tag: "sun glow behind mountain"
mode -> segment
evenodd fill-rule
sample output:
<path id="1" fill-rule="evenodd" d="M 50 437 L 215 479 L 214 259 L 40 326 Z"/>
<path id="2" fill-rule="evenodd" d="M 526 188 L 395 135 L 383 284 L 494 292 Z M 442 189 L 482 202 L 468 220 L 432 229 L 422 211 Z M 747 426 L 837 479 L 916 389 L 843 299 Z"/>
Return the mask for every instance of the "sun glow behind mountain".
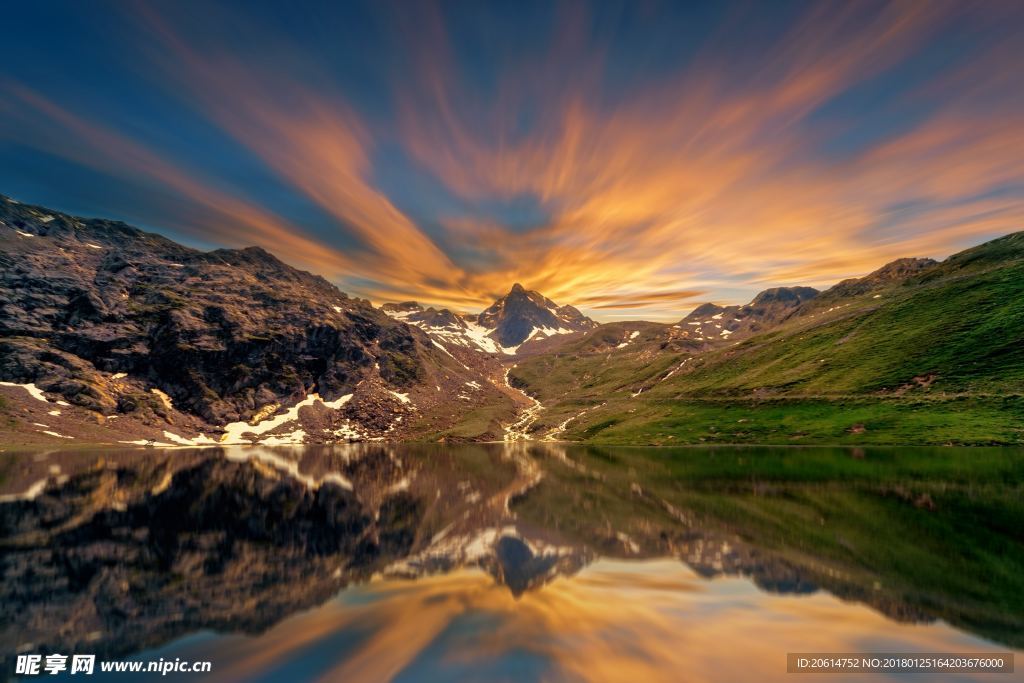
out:
<path id="1" fill-rule="evenodd" d="M 410 300 L 479 312 L 516 281 L 597 318 L 678 319 L 700 301 L 743 302 L 769 284 L 824 286 L 903 256 L 940 256 L 1021 227 L 1024 210 L 1024 100 L 1020 87 L 1024 9 L 1019 3 L 907 3 L 786 3 L 751 7 L 564 3 L 502 6 L 395 3 L 312 8 L 218 6 L 21 6 L 8 9 L 8 20 L 21 29 L 1 46 L 6 75 L 0 81 L 0 192 L 72 211 L 124 218 L 201 246 L 258 244 L 375 302 Z"/>

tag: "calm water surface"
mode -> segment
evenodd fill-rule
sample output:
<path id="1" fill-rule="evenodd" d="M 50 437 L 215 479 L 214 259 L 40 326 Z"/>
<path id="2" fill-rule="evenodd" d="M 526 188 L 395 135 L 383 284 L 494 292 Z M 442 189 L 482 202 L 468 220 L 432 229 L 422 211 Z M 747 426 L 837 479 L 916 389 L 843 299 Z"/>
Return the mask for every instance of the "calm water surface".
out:
<path id="1" fill-rule="evenodd" d="M 58 451 L 0 454 L 0 592 L 0 654 L 9 673 L 16 652 L 96 653 L 99 658 L 210 660 L 214 671 L 179 679 L 221 681 L 532 681 L 785 680 L 787 652 L 1014 652 L 1024 667 L 1024 452 L 1011 449 L 881 449 L 757 448 L 627 449 L 525 443 L 508 445 L 400 446 Z M 916 680 L 1024 681 L 1022 673 L 904 677 Z"/>

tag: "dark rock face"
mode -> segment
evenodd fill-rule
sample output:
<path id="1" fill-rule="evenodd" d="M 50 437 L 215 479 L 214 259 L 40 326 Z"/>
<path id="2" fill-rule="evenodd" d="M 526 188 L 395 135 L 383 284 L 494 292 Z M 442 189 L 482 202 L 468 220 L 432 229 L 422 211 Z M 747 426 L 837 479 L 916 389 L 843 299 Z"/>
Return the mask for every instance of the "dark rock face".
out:
<path id="1" fill-rule="evenodd" d="M 261 405 L 294 402 L 314 390 L 329 400 L 352 392 L 354 386 L 372 370 L 393 387 L 406 388 L 421 379 L 425 336 L 379 312 L 367 302 L 350 298 L 322 278 L 290 267 L 258 247 L 202 253 L 118 222 L 80 219 L 0 198 L 0 380 L 34 384 L 75 404 L 107 414 L 128 408 L 131 401 L 110 390 L 108 375 L 123 373 L 167 394 L 176 408 L 217 424 L 249 418 Z"/>
<path id="2" fill-rule="evenodd" d="M 825 291 L 822 296 L 828 298 L 841 298 L 862 295 L 881 288 L 902 282 L 914 277 L 935 266 L 939 263 L 929 258 L 902 258 L 891 262 L 866 276 L 844 280 Z"/>
<path id="3" fill-rule="evenodd" d="M 814 298 L 819 294 L 818 290 L 808 287 L 779 287 L 765 290 L 758 294 L 748 306 L 752 312 L 765 318 L 771 315 L 771 309 L 790 309 L 806 301 Z"/>
<path id="4" fill-rule="evenodd" d="M 532 348 L 538 346 L 537 342 L 549 342 L 540 346 L 558 345 L 556 339 L 564 335 L 596 328 L 598 324 L 570 305 L 559 306 L 536 291 L 528 291 L 517 282 L 510 292 L 478 315 L 463 315 L 446 309 L 424 308 L 415 302 L 384 304 L 381 308 L 389 316 L 419 327 L 450 351 L 468 349 L 475 352 L 512 354 L 518 352 L 518 347 L 530 339 Z"/>
<path id="5" fill-rule="evenodd" d="M 595 328 L 598 324 L 584 316 L 572 306 L 559 306 L 536 291 L 528 291 L 521 285 L 516 283 L 507 295 L 479 314 L 476 321 L 479 325 L 495 331 L 493 336 L 502 347 L 518 346 L 527 340 L 536 329 L 543 328 L 553 330 L 583 331 Z"/>
<path id="6" fill-rule="evenodd" d="M 771 328 L 790 318 L 802 305 L 818 296 L 818 290 L 807 287 L 779 287 L 762 291 L 748 304 L 741 306 L 719 306 L 712 303 L 701 304 L 677 325 L 688 337 L 702 341 L 722 341 L 746 337 Z"/>

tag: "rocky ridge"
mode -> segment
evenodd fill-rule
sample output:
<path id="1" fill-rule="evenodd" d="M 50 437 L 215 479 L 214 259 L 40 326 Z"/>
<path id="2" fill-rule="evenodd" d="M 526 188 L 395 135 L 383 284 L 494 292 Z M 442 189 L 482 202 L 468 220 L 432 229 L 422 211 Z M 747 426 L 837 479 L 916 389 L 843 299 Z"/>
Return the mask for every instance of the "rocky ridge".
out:
<path id="1" fill-rule="evenodd" d="M 683 338 L 711 342 L 735 340 L 765 331 L 782 323 L 797 312 L 802 305 L 812 300 L 819 294 L 818 290 L 808 287 L 778 287 L 762 291 L 747 305 L 720 306 L 713 303 L 702 304 L 675 325 Z"/>
<path id="2" fill-rule="evenodd" d="M 23 402 L 22 387 L 65 419 L 73 416 L 88 424 L 116 418 L 124 440 L 176 444 L 262 441 L 295 442 L 410 436 L 410 422 L 417 421 L 416 433 L 441 432 L 459 421 L 464 408 L 442 398 L 472 390 L 477 402 L 513 408 L 512 401 L 479 372 L 440 349 L 420 329 L 392 319 L 364 300 L 349 297 L 321 277 L 290 267 L 259 247 L 201 252 L 116 221 L 85 219 L 22 204 L 0 197 L 0 369 L 6 402 Z"/>

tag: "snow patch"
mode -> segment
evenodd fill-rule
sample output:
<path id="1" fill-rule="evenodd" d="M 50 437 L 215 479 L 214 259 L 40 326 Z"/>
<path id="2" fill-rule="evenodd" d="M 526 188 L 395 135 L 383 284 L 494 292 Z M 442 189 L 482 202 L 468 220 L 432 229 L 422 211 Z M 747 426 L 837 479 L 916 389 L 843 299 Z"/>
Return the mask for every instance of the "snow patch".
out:
<path id="1" fill-rule="evenodd" d="M 662 382 L 668 379 L 675 374 L 685 366 L 693 358 L 686 358 L 662 378 L 659 382 Z"/>
<path id="2" fill-rule="evenodd" d="M 626 337 L 622 343 L 618 344 L 616 348 L 622 349 L 627 346 L 640 335 L 640 331 L 634 331 Z"/>
<path id="3" fill-rule="evenodd" d="M 323 401 L 321 398 L 321 402 L 327 407 L 335 410 L 339 409 L 349 402 L 352 398 L 354 394 L 347 394 L 333 401 Z"/>
<path id="4" fill-rule="evenodd" d="M 185 438 L 166 430 L 162 432 L 164 437 L 175 444 L 187 446 L 210 445 L 218 445 L 219 442 L 202 434 L 194 438 Z"/>
<path id="5" fill-rule="evenodd" d="M 166 410 L 173 410 L 173 403 L 171 399 L 168 394 L 157 388 L 153 388 L 149 391 L 160 399 L 164 406 Z"/>
<path id="6" fill-rule="evenodd" d="M 399 311 L 385 310 L 384 313 L 390 317 L 401 320 L 406 320 L 413 311 Z"/>
<path id="7" fill-rule="evenodd" d="M 0 495 L 0 503 L 14 502 L 21 500 L 33 500 L 43 493 L 49 480 L 45 478 L 34 483 L 22 493 L 18 494 L 6 494 Z"/>
<path id="8" fill-rule="evenodd" d="M 352 424 L 347 420 L 344 425 L 338 429 L 334 430 L 333 435 L 338 439 L 349 441 L 358 441 L 366 439 L 366 434 L 361 431 L 356 427 L 352 426 Z"/>
<path id="9" fill-rule="evenodd" d="M 34 398 L 43 402 L 49 402 L 42 391 L 32 383 L 22 384 L 10 382 L 0 382 L 0 386 L 5 386 L 20 387 L 26 390 Z M 68 404 L 57 401 L 58 404 L 68 405 Z"/>
<path id="10" fill-rule="evenodd" d="M 340 408 L 352 398 L 351 394 L 342 397 L 332 402 L 323 402 L 318 393 L 313 393 L 281 414 L 273 416 L 258 422 L 254 425 L 244 421 L 230 423 L 224 426 L 225 433 L 220 438 L 220 444 L 248 444 L 253 442 L 249 439 L 245 439 L 242 435 L 251 433 L 257 437 L 289 422 L 297 420 L 301 408 L 313 405 L 318 402 L 335 409 Z"/>
<path id="11" fill-rule="evenodd" d="M 490 353 L 495 353 L 499 352 L 499 346 L 494 340 L 487 336 L 491 331 L 477 323 L 467 322 L 464 334 L 474 344 L 483 350 Z M 510 352 L 502 348 L 502 352 L 508 353 Z M 515 351 L 513 350 L 510 355 L 514 355 Z"/>
<path id="12" fill-rule="evenodd" d="M 466 370 L 471 370 L 466 364 L 459 360 L 452 354 L 441 344 L 435 339 L 431 339 L 432 344 L 435 346 L 454 360 Z M 437 391 L 440 391 L 439 387 Z"/>

